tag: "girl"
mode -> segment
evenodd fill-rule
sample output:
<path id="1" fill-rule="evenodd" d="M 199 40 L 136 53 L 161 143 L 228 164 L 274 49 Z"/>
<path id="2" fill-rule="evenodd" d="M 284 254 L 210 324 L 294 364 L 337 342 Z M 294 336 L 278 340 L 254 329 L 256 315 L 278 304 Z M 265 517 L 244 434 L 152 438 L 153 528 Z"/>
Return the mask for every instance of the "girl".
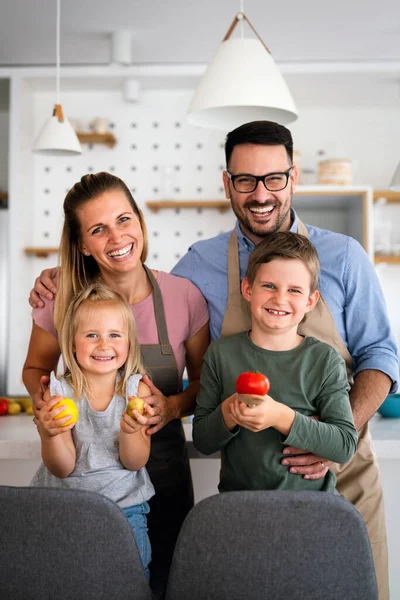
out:
<path id="1" fill-rule="evenodd" d="M 43 462 L 30 485 L 75 488 L 99 492 L 116 502 L 124 511 L 132 528 L 147 577 L 151 558 L 151 550 L 147 530 L 148 501 L 155 493 L 145 466 L 149 457 L 151 436 L 146 434 L 147 417 L 154 414 L 153 409 L 145 403 L 145 416 L 133 410 L 134 419 L 125 412 L 128 396 L 147 397 L 151 392 L 141 379 L 144 372 L 131 309 L 123 298 L 100 283 L 95 283 L 79 293 L 70 304 L 60 329 L 59 341 L 65 365 L 65 375 L 59 379 L 52 373 L 50 382 L 51 398 L 39 412 L 38 429 L 41 440 Z M 80 413 L 77 423 L 66 424 L 72 418 L 70 414 L 55 419 L 66 407 L 55 407 L 62 396 L 76 399 Z"/>

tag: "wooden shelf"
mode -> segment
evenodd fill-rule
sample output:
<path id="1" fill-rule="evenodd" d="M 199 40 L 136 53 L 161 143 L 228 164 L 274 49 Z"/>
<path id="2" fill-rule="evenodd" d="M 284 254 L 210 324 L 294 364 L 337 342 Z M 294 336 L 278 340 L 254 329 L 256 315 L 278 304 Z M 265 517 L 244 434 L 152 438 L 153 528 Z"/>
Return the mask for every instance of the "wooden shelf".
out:
<path id="1" fill-rule="evenodd" d="M 85 132 L 75 132 L 80 142 L 84 144 L 103 144 L 109 147 L 109 148 L 113 148 L 117 142 L 115 136 L 110 132 L 102 134 L 97 133 Z"/>
<path id="2" fill-rule="evenodd" d="M 9 199 L 8 198 L 8 193 L 6 192 L 1 192 L 0 190 L 0 201 L 5 200 Z"/>
<path id="3" fill-rule="evenodd" d="M 375 254 L 374 259 L 375 264 L 385 263 L 392 264 L 399 264 L 400 266 L 400 255 L 385 255 Z"/>
<path id="4" fill-rule="evenodd" d="M 400 191 L 388 190 L 374 190 L 373 195 L 373 200 L 375 204 L 380 198 L 385 198 L 388 203 L 400 203 Z"/>
<path id="5" fill-rule="evenodd" d="M 314 186 L 299 186 L 296 190 L 295 198 L 300 201 L 298 205 L 300 208 L 300 202 L 304 205 L 309 199 L 313 206 L 320 200 L 322 205 L 327 205 L 326 198 L 330 197 L 337 207 L 342 203 L 340 207 L 347 206 L 349 197 L 356 196 L 366 196 L 367 192 L 365 188 L 357 188 L 342 186 L 323 186 L 318 185 Z M 156 213 L 162 209 L 179 209 L 184 208 L 207 209 L 216 209 L 222 212 L 229 210 L 231 205 L 228 200 L 160 200 L 156 201 L 147 201 L 146 205 L 152 212 Z"/>
<path id="6" fill-rule="evenodd" d="M 24 249 L 25 253 L 29 256 L 35 256 L 39 258 L 46 258 L 51 254 L 56 254 L 59 252 L 59 248 L 43 247 L 42 248 L 38 247 L 28 247 Z"/>
<path id="7" fill-rule="evenodd" d="M 226 200 L 187 200 L 183 201 L 175 200 L 161 200 L 159 201 L 147 201 L 146 205 L 152 212 L 156 213 L 160 210 L 165 209 L 174 209 L 178 210 L 183 208 L 196 209 L 218 209 L 221 213 L 230 209 L 230 202 Z"/>

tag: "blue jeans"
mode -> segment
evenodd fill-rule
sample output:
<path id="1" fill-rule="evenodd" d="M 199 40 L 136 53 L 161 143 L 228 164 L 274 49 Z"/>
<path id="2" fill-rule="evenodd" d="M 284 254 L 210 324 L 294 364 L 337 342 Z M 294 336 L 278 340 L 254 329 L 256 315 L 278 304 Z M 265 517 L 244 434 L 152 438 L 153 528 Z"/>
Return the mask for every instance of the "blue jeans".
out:
<path id="1" fill-rule="evenodd" d="M 151 560 L 151 547 L 149 537 L 147 531 L 147 519 L 146 515 L 150 512 L 149 503 L 145 502 L 144 503 L 122 509 L 126 515 L 135 537 L 136 543 L 148 581 L 150 577 L 149 564 Z"/>

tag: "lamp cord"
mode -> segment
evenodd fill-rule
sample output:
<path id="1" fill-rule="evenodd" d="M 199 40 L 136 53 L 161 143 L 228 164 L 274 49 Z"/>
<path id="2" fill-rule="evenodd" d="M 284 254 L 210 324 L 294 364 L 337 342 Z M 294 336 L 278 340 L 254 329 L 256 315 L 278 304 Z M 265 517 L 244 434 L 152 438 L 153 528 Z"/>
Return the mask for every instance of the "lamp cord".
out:
<path id="1" fill-rule="evenodd" d="M 242 17 L 240 26 L 241 24 L 240 30 L 242 40 L 244 37 L 244 20 Z M 240 13 L 238 13 L 244 15 L 244 4 L 243 0 L 240 0 Z"/>
<path id="2" fill-rule="evenodd" d="M 56 31 L 56 104 L 59 105 L 60 103 L 60 97 L 59 99 L 60 93 L 60 0 L 57 0 L 57 8 Z"/>

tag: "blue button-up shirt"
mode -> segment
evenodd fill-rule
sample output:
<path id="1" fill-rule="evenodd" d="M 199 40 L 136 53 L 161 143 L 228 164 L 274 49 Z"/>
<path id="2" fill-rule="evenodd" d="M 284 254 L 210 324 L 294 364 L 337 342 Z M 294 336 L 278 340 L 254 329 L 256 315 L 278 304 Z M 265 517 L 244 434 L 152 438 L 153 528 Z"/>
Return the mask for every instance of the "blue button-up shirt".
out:
<path id="1" fill-rule="evenodd" d="M 374 268 L 368 256 L 360 244 L 353 238 L 327 230 L 307 225 L 311 241 L 317 249 L 321 265 L 319 280 L 319 289 L 329 308 L 339 333 L 346 345 L 353 360 L 354 375 L 367 368 L 381 371 L 389 376 L 393 382 L 391 392 L 397 391 L 399 375 L 399 367 L 396 344 L 391 331 L 384 298 L 381 287 Z M 210 314 L 210 330 L 212 339 L 219 338 L 226 309 L 228 294 L 228 245 L 231 232 L 226 232 L 208 240 L 203 240 L 195 243 L 173 269 L 172 273 L 190 280 L 198 287 L 207 301 Z M 249 256 L 254 247 L 253 243 L 244 236 L 237 221 L 236 228 L 238 239 L 240 273 L 241 281 L 245 276 Z M 291 231 L 298 232 L 298 220 L 295 212 L 292 208 L 292 222 Z"/>

